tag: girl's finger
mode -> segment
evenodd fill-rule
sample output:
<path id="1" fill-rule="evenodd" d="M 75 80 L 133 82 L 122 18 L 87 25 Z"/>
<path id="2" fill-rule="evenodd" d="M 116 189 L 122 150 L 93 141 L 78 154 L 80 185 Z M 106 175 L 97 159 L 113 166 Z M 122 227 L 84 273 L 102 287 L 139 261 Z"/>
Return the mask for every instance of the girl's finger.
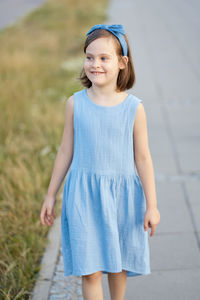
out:
<path id="1" fill-rule="evenodd" d="M 51 219 L 51 215 L 48 215 L 47 213 L 47 219 L 50 220 Z"/>
<path id="2" fill-rule="evenodd" d="M 45 223 L 48 224 L 50 220 L 50 215 L 49 217 L 48 213 L 46 209 L 44 216 Z"/>
<path id="3" fill-rule="evenodd" d="M 151 228 L 151 232 L 150 236 L 153 236 L 155 232 L 156 226 L 157 225 L 152 225 Z"/>
<path id="4" fill-rule="evenodd" d="M 47 216 L 45 217 L 46 223 L 47 225 L 51 225 L 51 221 Z"/>
<path id="5" fill-rule="evenodd" d="M 43 226 L 45 226 L 45 212 L 42 210 L 40 217 L 41 221 Z"/>
<path id="6" fill-rule="evenodd" d="M 51 222 L 52 219 L 51 218 L 52 216 L 48 214 L 47 215 L 48 222 L 49 220 Z"/>

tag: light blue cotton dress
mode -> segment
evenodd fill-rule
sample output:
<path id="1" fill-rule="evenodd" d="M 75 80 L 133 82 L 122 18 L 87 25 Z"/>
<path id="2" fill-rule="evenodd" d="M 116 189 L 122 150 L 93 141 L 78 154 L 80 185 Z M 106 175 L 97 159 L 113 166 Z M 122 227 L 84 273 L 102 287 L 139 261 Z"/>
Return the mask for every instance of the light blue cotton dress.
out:
<path id="1" fill-rule="evenodd" d="M 61 240 L 64 269 L 64 276 L 72 275 L 77 276 L 87 275 L 99 271 L 116 273 L 126 270 L 128 276 L 146 275 L 150 274 L 150 256 L 148 236 L 148 232 L 144 230 L 144 216 L 146 209 L 146 201 L 142 185 L 135 166 L 133 140 L 133 129 L 136 112 L 138 104 L 143 101 L 130 93 L 124 101 L 117 105 L 109 107 L 96 104 L 90 99 L 87 93 L 87 88 L 74 93 L 74 110 L 73 115 L 74 137 L 74 149 L 73 158 L 64 184 L 61 219 Z"/>

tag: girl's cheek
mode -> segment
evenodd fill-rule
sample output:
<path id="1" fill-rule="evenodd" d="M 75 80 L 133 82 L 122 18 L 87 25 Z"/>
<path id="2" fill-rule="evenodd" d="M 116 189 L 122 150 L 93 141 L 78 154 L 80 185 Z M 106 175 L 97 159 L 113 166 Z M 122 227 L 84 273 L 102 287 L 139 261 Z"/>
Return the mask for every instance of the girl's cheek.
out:
<path id="1" fill-rule="evenodd" d="M 89 68 L 90 67 L 90 63 L 89 62 L 85 62 L 84 66 L 85 68 Z"/>

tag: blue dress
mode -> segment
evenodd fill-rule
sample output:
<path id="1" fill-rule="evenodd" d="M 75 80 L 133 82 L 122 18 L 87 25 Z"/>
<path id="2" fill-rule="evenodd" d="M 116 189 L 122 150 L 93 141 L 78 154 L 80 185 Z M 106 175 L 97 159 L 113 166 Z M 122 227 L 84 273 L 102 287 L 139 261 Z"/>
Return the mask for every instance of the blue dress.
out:
<path id="1" fill-rule="evenodd" d="M 64 267 L 64 276 L 72 275 L 77 276 L 87 275 L 101 270 L 103 273 L 127 271 L 127 276 L 147 275 L 151 273 L 150 268 L 150 255 L 148 237 L 148 232 L 144 230 L 144 216 L 146 209 L 146 201 L 142 185 L 136 169 L 134 160 L 133 131 L 134 121 L 138 104 L 143 101 L 130 93 L 124 101 L 117 105 L 109 107 L 96 104 L 88 97 L 87 90 L 83 89 L 74 94 L 73 124 L 74 128 L 74 149 L 73 158 L 64 184 L 62 204 L 61 223 L 61 245 Z"/>

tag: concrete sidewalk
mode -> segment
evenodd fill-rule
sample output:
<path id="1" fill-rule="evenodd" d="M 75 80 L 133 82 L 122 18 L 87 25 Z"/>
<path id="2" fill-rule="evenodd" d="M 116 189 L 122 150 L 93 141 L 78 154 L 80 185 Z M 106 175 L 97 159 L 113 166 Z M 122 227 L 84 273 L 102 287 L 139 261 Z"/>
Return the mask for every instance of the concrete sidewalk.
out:
<path id="1" fill-rule="evenodd" d="M 199 64 L 200 42 L 199 38 L 200 24 L 199 14 L 200 2 L 192 0 L 189 2 L 185 0 L 166 1 L 112 0 L 109 6 L 109 23 L 122 23 L 125 27 L 131 45 L 136 74 L 136 85 L 130 92 L 142 99 L 146 111 L 149 134 L 149 144 L 154 166 L 156 182 L 158 207 L 161 215 L 161 220 L 153 237 L 149 237 L 151 256 L 151 274 L 147 276 L 139 276 L 135 278 L 128 278 L 125 300 L 179 300 L 200 299 L 200 203 L 199 195 L 200 191 L 200 104 L 200 71 Z M 61 296 L 62 290 L 59 284 L 62 276 L 62 262 L 61 256 L 52 280 L 49 299 L 82 299 L 81 295 L 65 297 Z M 107 276 L 103 275 L 103 284 L 105 300 L 109 299 Z M 76 286 L 81 283 L 77 277 Z M 61 276 L 57 282 L 58 271 Z M 69 277 L 68 282 L 73 279 Z"/>

